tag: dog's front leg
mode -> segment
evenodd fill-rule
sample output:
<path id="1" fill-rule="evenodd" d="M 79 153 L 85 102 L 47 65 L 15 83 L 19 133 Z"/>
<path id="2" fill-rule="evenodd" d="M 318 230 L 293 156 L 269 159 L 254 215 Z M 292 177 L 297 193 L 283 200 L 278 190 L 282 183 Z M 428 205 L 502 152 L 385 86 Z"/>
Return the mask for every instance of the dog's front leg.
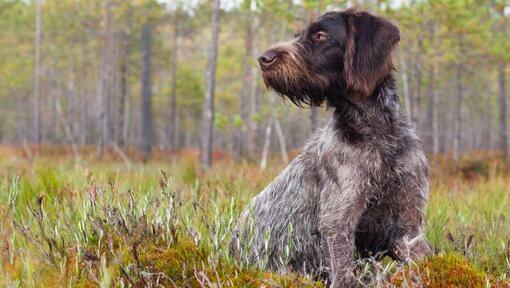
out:
<path id="1" fill-rule="evenodd" d="M 355 264 L 354 260 L 355 246 L 355 233 L 358 222 L 364 211 L 367 200 L 365 194 L 353 188 L 356 185 L 342 185 L 343 187 L 339 187 L 340 185 L 329 185 L 329 187 L 325 187 L 321 196 L 321 208 L 320 227 L 321 233 L 325 238 L 328 246 L 330 270 L 330 287 L 336 288 L 341 287 L 354 287 L 356 284 L 354 273 Z"/>

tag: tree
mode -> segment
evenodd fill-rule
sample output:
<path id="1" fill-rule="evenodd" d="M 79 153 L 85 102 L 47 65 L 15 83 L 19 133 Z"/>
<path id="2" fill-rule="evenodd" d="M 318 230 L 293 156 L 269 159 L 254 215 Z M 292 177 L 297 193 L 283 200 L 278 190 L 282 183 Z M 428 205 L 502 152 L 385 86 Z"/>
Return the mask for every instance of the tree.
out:
<path id="1" fill-rule="evenodd" d="M 40 145 L 42 140 L 42 125 L 41 121 L 42 107 L 41 93 L 40 89 L 41 75 L 41 61 L 40 57 L 42 28 L 41 27 L 41 5 L 40 0 L 35 0 L 36 17 L 35 20 L 35 57 L 34 82 L 33 95 L 34 93 L 33 106 L 33 140 L 34 144 Z"/>
<path id="2" fill-rule="evenodd" d="M 251 154 L 252 148 L 250 136 L 252 127 L 251 114 L 251 106 L 252 104 L 250 100 L 253 97 L 251 88 L 253 84 L 252 66 L 252 62 L 254 46 L 254 29 L 253 24 L 252 1 L 250 0 L 245 0 L 243 4 L 245 18 L 244 21 L 244 40 L 245 48 L 243 60 L 243 84 L 241 94 L 240 108 L 241 112 L 241 117 L 246 129 L 240 129 L 240 140 L 238 144 L 239 154 L 241 157 L 246 156 L 246 152 Z"/>
<path id="3" fill-rule="evenodd" d="M 463 114 L 468 114 L 472 113 L 465 102 L 466 97 L 464 80 L 470 76 L 466 74 L 466 65 L 474 63 L 472 59 L 480 58 L 484 51 L 478 47 L 483 47 L 486 39 L 489 26 L 484 24 L 487 14 L 487 8 L 480 8 L 478 0 L 460 1 L 455 1 L 451 0 L 442 2 L 440 7 L 446 12 L 440 14 L 440 21 L 444 31 L 443 39 L 445 38 L 443 45 L 445 53 L 444 58 L 453 67 L 454 81 L 456 83 L 450 86 L 455 86 L 455 97 L 453 107 L 453 143 L 452 152 L 454 161 L 459 160 L 461 151 L 464 147 L 462 139 L 464 134 L 463 123 Z M 473 48 L 466 49 L 468 46 Z"/>
<path id="4" fill-rule="evenodd" d="M 141 148 L 144 162 L 149 159 L 152 148 L 152 99 L 151 59 L 151 25 L 147 23 L 143 26 L 142 33 L 142 57 L 143 61 L 142 66 L 142 125 L 142 144 Z"/>
<path id="5" fill-rule="evenodd" d="M 125 26 L 121 34 L 120 61 L 120 96 L 118 108 L 117 142 L 120 147 L 124 146 L 126 141 L 128 125 L 127 109 L 129 97 L 129 85 L 128 81 L 129 67 L 130 46 L 129 39 L 131 35 L 132 23 L 132 17 L 133 11 L 130 3 L 126 3 L 127 6 L 125 14 Z"/>
<path id="6" fill-rule="evenodd" d="M 454 161 L 459 161 L 459 154 L 462 131 L 462 126 L 461 128 L 462 120 L 462 104 L 464 95 L 463 88 L 462 78 L 463 68 L 464 70 L 462 60 L 456 65 L 456 92 L 455 111 L 453 143 L 453 157 Z M 462 47 L 460 47 L 460 50 L 463 51 Z M 461 44 L 463 40 L 459 40 Z M 463 55 L 463 52 L 459 54 Z"/>
<path id="7" fill-rule="evenodd" d="M 505 17 L 505 10 L 506 8 L 505 1 L 494 1 L 492 3 L 496 11 L 494 16 L 496 19 L 493 33 L 494 41 L 497 44 L 490 47 L 493 49 L 492 53 L 496 59 L 497 71 L 498 99 L 499 113 L 498 117 L 499 127 L 499 142 L 498 144 L 499 150 L 503 152 L 504 157 L 507 161 L 510 160 L 510 154 L 508 150 L 508 143 L 507 112 L 506 75 L 506 70 L 507 64 L 510 60 L 510 57 L 508 53 L 508 47 L 510 47 L 510 41 L 507 34 L 508 21 L 508 17 Z"/>
<path id="8" fill-rule="evenodd" d="M 422 58 L 423 50 L 423 37 L 421 33 L 419 33 L 416 40 L 417 49 L 415 61 L 414 66 L 414 76 L 415 78 L 414 97 L 410 97 L 411 105 L 411 116 L 412 114 L 411 122 L 414 128 L 418 130 L 420 127 L 420 114 L 421 102 L 422 94 L 421 96 L 422 86 L 422 66 L 423 62 Z"/>
<path id="9" fill-rule="evenodd" d="M 506 74 L 505 72 L 506 64 L 501 62 L 498 66 L 498 82 L 499 98 L 498 96 L 499 104 L 499 130 L 500 140 L 499 147 L 503 154 L 505 159 L 508 160 L 509 158 L 508 146 L 507 119 L 507 112 L 506 89 Z"/>
<path id="10" fill-rule="evenodd" d="M 437 86 L 439 73 L 439 50 L 437 40 L 438 37 L 437 32 L 436 22 L 432 21 L 429 25 L 429 34 L 430 44 L 433 50 L 432 63 L 429 69 L 429 92 L 428 115 L 429 123 L 428 121 L 429 129 L 429 146 L 431 149 L 432 154 L 437 155 L 439 152 L 439 143 L 438 110 L 438 90 Z"/>
<path id="11" fill-rule="evenodd" d="M 168 124 L 169 147 L 174 150 L 177 146 L 177 80 L 178 60 L 179 32 L 179 11 L 177 7 L 173 14 L 173 18 L 172 25 L 173 26 L 171 54 L 171 69 L 170 74 L 172 86 L 171 87 L 170 101 L 169 114 L 169 126 Z"/>
<path id="12" fill-rule="evenodd" d="M 415 124 L 412 120 L 413 118 L 411 106 L 411 98 L 409 90 L 408 71 L 406 63 L 403 54 L 404 53 L 400 51 L 398 55 L 400 70 L 400 75 L 401 73 L 403 87 L 402 92 L 403 95 L 406 115 L 411 121 L 411 122 L 414 128 Z"/>
<path id="13" fill-rule="evenodd" d="M 111 64 L 112 59 L 113 33 L 112 25 L 111 4 L 109 0 L 104 0 L 103 5 L 104 8 L 103 13 L 103 22 L 104 27 L 103 34 L 101 65 L 100 88 L 99 88 L 101 97 L 100 124 L 100 135 L 98 149 L 99 156 L 102 157 L 104 153 L 104 147 L 109 144 L 110 138 L 109 120 L 111 89 L 112 81 L 111 77 L 113 68 Z"/>
<path id="14" fill-rule="evenodd" d="M 220 20 L 220 0 L 212 0 L 212 21 L 211 25 L 212 29 L 211 44 L 210 42 L 208 64 L 205 79 L 205 85 L 206 87 L 204 103 L 202 125 L 202 136 L 200 157 L 202 166 L 207 169 L 212 166 L 213 134 L 214 122 L 214 101 L 215 79 L 216 68 L 217 64 L 218 43 Z"/>

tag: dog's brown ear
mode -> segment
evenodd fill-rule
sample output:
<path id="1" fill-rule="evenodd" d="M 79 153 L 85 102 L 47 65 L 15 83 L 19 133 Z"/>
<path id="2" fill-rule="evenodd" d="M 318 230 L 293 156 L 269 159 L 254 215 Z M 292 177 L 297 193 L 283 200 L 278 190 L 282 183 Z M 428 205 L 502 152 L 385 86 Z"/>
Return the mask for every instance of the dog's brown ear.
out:
<path id="1" fill-rule="evenodd" d="M 355 95 L 358 100 L 362 100 L 369 96 L 373 91 L 377 87 L 392 68 L 391 57 L 391 53 L 400 39 L 400 33 L 398 28 L 387 20 L 373 15 L 369 13 L 353 10 L 348 10 L 344 12 L 346 24 L 347 39 L 344 60 L 344 78 L 349 92 Z"/>

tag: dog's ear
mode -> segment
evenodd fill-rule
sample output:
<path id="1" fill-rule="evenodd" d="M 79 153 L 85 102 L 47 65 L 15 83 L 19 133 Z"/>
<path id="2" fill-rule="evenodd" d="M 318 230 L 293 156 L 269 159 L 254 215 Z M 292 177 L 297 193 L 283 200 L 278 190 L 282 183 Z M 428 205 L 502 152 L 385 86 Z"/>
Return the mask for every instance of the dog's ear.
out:
<path id="1" fill-rule="evenodd" d="M 348 91 L 356 96 L 357 100 L 362 100 L 368 97 L 390 71 L 392 69 L 391 56 L 393 50 L 400 39 L 400 33 L 398 28 L 385 19 L 378 17 L 366 12 L 362 12 L 354 10 L 348 10 L 344 12 L 347 36 L 345 49 L 344 62 L 344 77 Z"/>

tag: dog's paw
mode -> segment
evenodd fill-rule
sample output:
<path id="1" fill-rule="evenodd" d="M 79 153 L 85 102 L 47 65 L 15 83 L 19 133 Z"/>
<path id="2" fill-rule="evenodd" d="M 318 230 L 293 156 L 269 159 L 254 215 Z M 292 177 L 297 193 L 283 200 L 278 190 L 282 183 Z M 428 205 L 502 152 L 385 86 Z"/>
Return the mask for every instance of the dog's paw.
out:
<path id="1" fill-rule="evenodd" d="M 421 259 L 432 254 L 431 248 L 429 244 L 426 240 L 423 234 L 414 237 L 410 237 L 407 235 L 402 238 L 398 240 L 393 251 L 393 255 L 398 259 L 405 262 L 412 261 L 416 261 Z"/>

